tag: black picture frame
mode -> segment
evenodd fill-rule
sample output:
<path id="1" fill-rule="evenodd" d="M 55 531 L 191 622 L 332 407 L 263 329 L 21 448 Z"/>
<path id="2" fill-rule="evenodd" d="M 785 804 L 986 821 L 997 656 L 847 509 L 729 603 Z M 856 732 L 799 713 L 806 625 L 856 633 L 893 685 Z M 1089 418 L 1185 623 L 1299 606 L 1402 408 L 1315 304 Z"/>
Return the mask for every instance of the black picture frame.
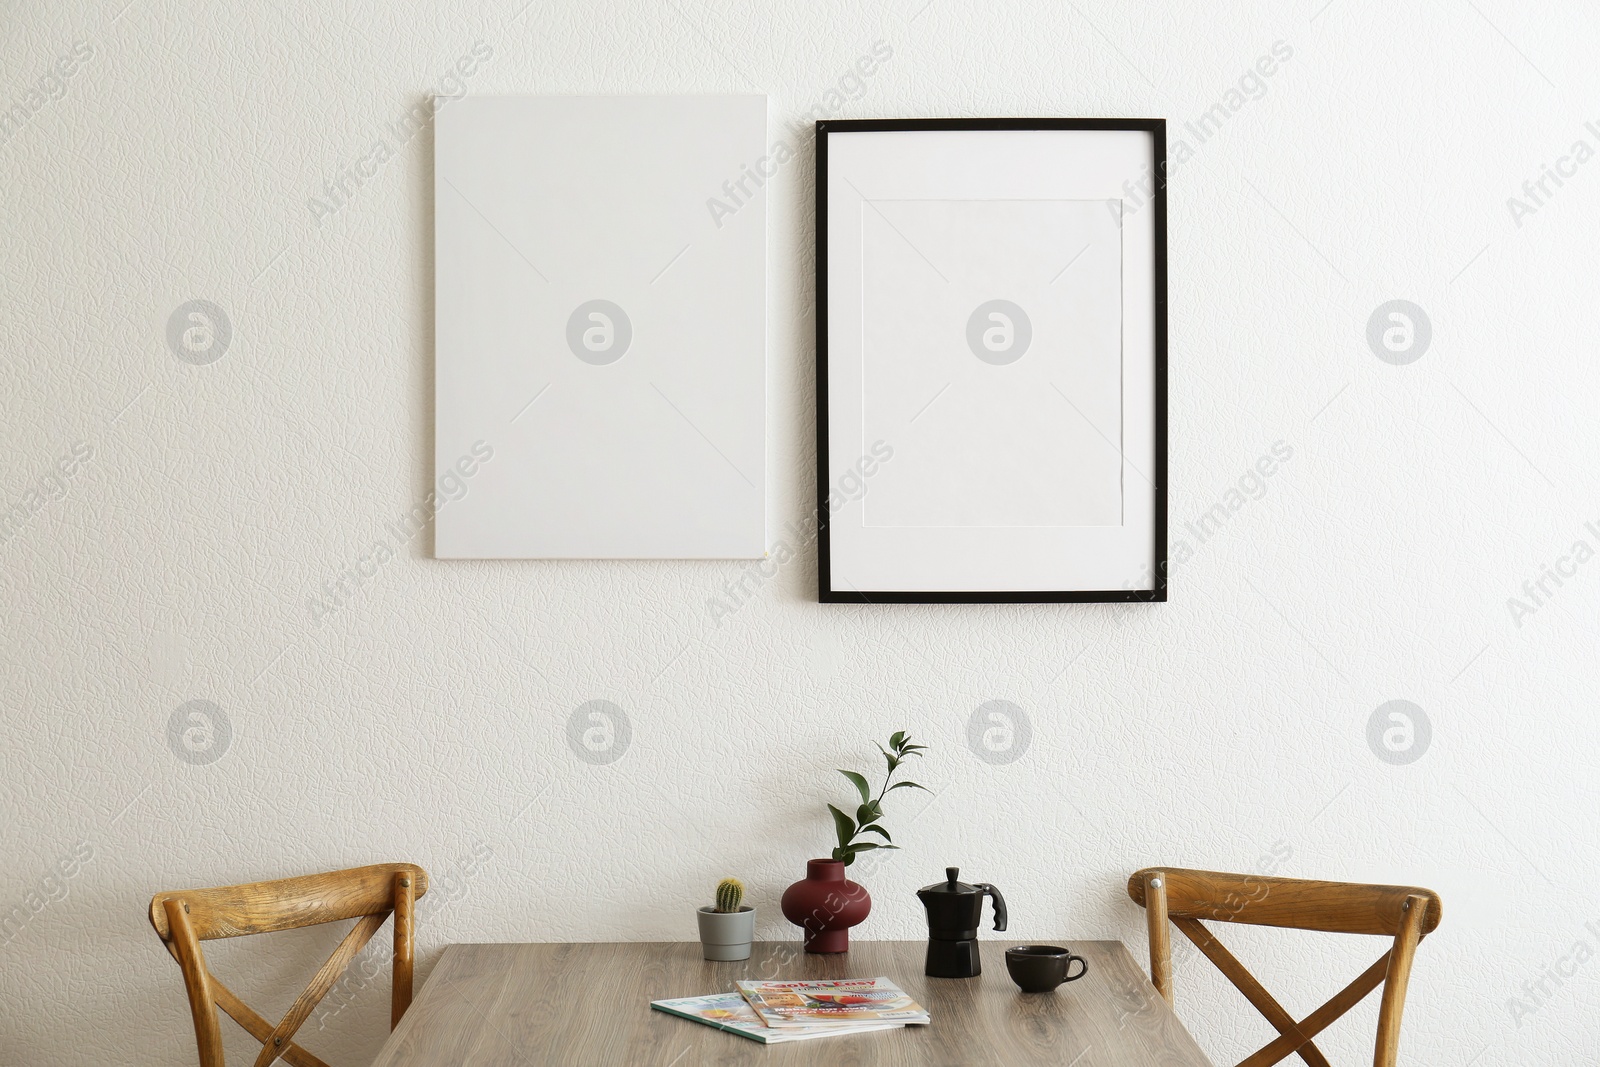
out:
<path id="1" fill-rule="evenodd" d="M 1166 120 L 1158 118 L 939 118 L 903 119 L 826 120 L 815 123 L 816 235 L 816 425 L 817 459 L 818 589 L 820 603 L 1075 603 L 1164 602 L 1168 599 L 1168 378 Z M 1153 328 L 1154 386 L 1152 399 L 1154 432 L 1153 497 L 1153 588 L 1147 589 L 953 591 L 865 591 L 832 589 L 829 497 L 828 370 L 828 137 L 832 132 L 1000 131 L 1008 130 L 1129 131 L 1149 133 L 1153 140 Z"/>

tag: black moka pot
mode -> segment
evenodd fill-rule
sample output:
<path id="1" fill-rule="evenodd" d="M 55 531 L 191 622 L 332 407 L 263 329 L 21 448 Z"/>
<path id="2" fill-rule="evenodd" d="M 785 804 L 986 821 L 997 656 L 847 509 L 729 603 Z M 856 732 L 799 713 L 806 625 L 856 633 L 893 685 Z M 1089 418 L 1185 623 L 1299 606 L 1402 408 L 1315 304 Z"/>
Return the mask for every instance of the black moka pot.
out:
<path id="1" fill-rule="evenodd" d="M 946 868 L 947 881 L 927 886 L 916 892 L 926 909 L 929 928 L 929 941 L 925 970 L 928 976 L 952 978 L 974 977 L 982 973 L 977 934 L 981 922 L 982 902 L 986 895 L 994 897 L 995 931 L 1004 931 L 1007 926 L 1007 910 L 1003 896 L 994 886 L 984 883 L 968 884 L 958 881 L 959 868 Z"/>

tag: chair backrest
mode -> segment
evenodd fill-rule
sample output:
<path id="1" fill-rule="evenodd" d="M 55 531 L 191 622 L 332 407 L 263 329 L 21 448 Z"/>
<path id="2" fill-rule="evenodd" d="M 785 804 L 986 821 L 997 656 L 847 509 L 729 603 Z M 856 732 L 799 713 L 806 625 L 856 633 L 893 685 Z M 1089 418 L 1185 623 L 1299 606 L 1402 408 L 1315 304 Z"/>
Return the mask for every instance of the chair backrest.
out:
<path id="1" fill-rule="evenodd" d="M 1439 895 L 1422 888 L 1318 881 L 1169 868 L 1147 868 L 1134 873 L 1127 884 L 1130 897 L 1146 910 L 1153 984 L 1170 1004 L 1173 1000 L 1169 919 L 1199 948 L 1279 1032 L 1279 1037 L 1240 1063 L 1238 1067 L 1268 1067 L 1296 1053 L 1310 1067 L 1330 1067 L 1312 1039 L 1381 984 L 1383 989 L 1373 1067 L 1395 1067 L 1401 1018 L 1415 947 L 1442 919 Z M 1200 919 L 1324 932 L 1366 934 L 1393 938 L 1389 950 L 1361 975 L 1303 1020 L 1296 1021 L 1203 924 Z"/>
<path id="2" fill-rule="evenodd" d="M 255 1067 L 267 1067 L 279 1058 L 295 1067 L 328 1067 L 323 1061 L 293 1042 L 292 1037 L 391 913 L 395 914 L 391 1027 L 395 1026 L 411 1002 L 414 964 L 414 904 L 427 890 L 428 874 L 418 866 L 403 863 L 375 865 L 356 869 L 226 887 L 159 893 L 151 900 L 149 920 L 182 969 L 196 1033 L 200 1067 L 224 1067 L 217 1006 L 263 1044 Z M 200 945 L 202 941 L 298 928 L 349 919 L 358 920 L 276 1026 L 246 1005 L 208 971 Z"/>

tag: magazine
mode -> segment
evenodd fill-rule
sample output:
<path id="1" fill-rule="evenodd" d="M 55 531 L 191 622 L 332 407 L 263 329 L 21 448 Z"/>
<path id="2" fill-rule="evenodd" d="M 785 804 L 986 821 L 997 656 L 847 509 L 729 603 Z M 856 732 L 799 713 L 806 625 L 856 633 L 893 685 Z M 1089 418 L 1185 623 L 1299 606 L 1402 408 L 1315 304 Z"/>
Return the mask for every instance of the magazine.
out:
<path id="1" fill-rule="evenodd" d="M 834 1024 L 797 1024 L 776 1031 L 765 1025 L 741 994 L 734 992 L 704 996 L 652 1001 L 653 1009 L 718 1028 L 757 1041 L 769 1044 L 850 1033 L 897 1029 L 904 1025 L 899 1022 L 870 1022 L 845 1026 Z"/>
<path id="2" fill-rule="evenodd" d="M 853 1029 L 863 1024 L 890 1022 L 909 1025 L 929 1024 L 928 1012 L 886 977 L 824 981 L 738 981 L 738 988 L 760 1019 L 770 1028 L 788 1029 L 821 1025 Z"/>

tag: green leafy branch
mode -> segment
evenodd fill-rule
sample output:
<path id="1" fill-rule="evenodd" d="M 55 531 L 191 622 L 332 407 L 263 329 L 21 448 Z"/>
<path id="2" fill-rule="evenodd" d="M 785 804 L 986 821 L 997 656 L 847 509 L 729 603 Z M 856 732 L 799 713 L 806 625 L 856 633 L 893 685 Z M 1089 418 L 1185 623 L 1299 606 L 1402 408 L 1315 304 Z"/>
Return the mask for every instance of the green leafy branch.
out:
<path id="1" fill-rule="evenodd" d="M 883 800 L 887 793 L 900 788 L 927 789 L 918 783 L 907 780 L 893 781 L 896 772 L 911 758 L 920 756 L 927 746 L 913 744 L 906 731 L 897 731 L 890 737 L 888 747 L 876 744 L 886 761 L 886 775 L 877 795 L 873 796 L 868 779 L 861 773 L 840 769 L 839 773 L 848 779 L 859 793 L 860 801 L 853 818 L 834 804 L 827 805 L 835 823 L 838 845 L 832 852 L 832 858 L 850 866 L 859 853 L 880 849 L 896 849 L 888 832 L 881 824 Z M 861 840 L 865 834 L 877 835 L 882 841 Z"/>

